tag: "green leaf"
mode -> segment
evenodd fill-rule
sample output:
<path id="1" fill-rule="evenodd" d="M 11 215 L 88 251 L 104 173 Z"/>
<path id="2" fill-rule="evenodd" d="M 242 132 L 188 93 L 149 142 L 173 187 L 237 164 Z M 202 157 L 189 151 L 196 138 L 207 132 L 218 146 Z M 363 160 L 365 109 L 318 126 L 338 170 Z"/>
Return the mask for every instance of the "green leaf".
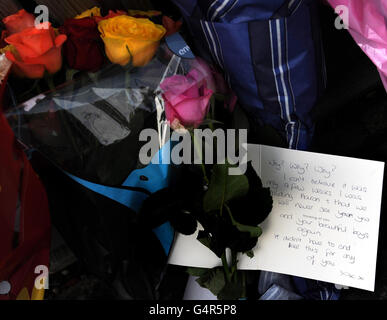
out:
<path id="1" fill-rule="evenodd" d="M 211 249 L 211 241 L 210 237 L 206 235 L 203 231 L 200 231 L 197 237 L 197 240 L 203 244 L 205 246 L 210 249 Z"/>
<path id="2" fill-rule="evenodd" d="M 217 296 L 218 300 L 237 300 L 241 298 L 243 298 L 244 292 L 244 285 L 242 281 L 236 281 L 238 282 L 233 282 L 227 283 Z"/>
<path id="3" fill-rule="evenodd" d="M 251 250 L 247 251 L 243 253 L 245 254 L 250 258 L 252 259 L 254 256 L 254 252 Z"/>
<path id="4" fill-rule="evenodd" d="M 255 226 L 245 225 L 240 223 L 235 220 L 229 207 L 226 205 L 225 207 L 228 212 L 233 225 L 240 231 L 243 232 L 248 232 L 252 238 L 259 237 L 262 235 L 262 230 L 259 226 Z"/>
<path id="5" fill-rule="evenodd" d="M 224 272 L 222 268 L 215 268 L 213 269 L 207 269 L 207 272 L 203 274 L 196 280 L 198 284 L 202 287 L 209 289 L 215 296 L 218 296 L 219 292 L 221 292 L 224 287 L 225 287 L 226 283 Z"/>
<path id="6" fill-rule="evenodd" d="M 209 269 L 204 268 L 200 268 L 188 267 L 187 269 L 187 273 L 192 276 L 197 277 L 201 277 L 207 273 Z"/>
<path id="7" fill-rule="evenodd" d="M 252 238 L 259 237 L 262 235 L 262 229 L 258 226 L 255 227 L 255 226 L 244 225 L 239 223 L 235 221 L 235 224 L 233 221 L 233 223 L 238 230 L 242 232 L 249 232 Z"/>
<path id="8" fill-rule="evenodd" d="M 246 195 L 249 189 L 249 185 L 247 177 L 244 175 L 235 176 L 229 175 L 228 170 L 231 166 L 230 164 L 218 164 L 214 166 L 209 188 L 204 197 L 203 205 L 205 212 L 208 212 L 220 210 L 224 204 L 231 200 L 236 199 L 245 195 Z"/>

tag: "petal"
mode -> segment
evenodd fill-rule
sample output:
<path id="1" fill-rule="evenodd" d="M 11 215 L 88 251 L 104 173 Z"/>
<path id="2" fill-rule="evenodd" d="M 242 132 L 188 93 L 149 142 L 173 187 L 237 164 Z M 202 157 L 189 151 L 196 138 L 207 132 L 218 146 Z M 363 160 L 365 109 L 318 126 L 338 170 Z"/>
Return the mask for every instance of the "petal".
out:
<path id="1" fill-rule="evenodd" d="M 175 120 L 176 119 L 180 120 L 179 119 L 177 113 L 176 113 L 174 108 L 166 99 L 165 106 L 165 112 L 167 120 L 172 124 Z"/>
<path id="2" fill-rule="evenodd" d="M 187 127 L 193 126 L 196 127 L 203 121 L 205 114 L 203 114 L 200 110 L 201 101 L 197 99 L 187 99 L 177 104 L 179 105 L 175 106 L 175 110 L 177 117 L 184 126 Z"/>
<path id="3" fill-rule="evenodd" d="M 38 79 L 43 78 L 45 70 L 45 69 L 44 65 L 31 64 L 27 64 L 17 60 L 13 53 L 7 50 L 6 55 L 7 59 L 8 59 L 13 62 L 13 71 L 16 75 L 16 76 L 24 78 L 25 77 L 33 79 Z"/>
<path id="4" fill-rule="evenodd" d="M 165 37 L 167 37 L 177 32 L 178 32 L 182 25 L 182 21 L 175 21 L 169 17 L 167 16 L 163 16 L 162 18 L 162 22 L 164 27 L 167 31 L 166 32 Z"/>
<path id="5" fill-rule="evenodd" d="M 13 34 L 18 33 L 24 30 L 25 29 L 32 27 L 35 25 L 35 16 L 27 12 L 23 9 L 18 12 L 3 19 L 3 22 L 6 28 L 10 35 Z"/>
<path id="6" fill-rule="evenodd" d="M 13 35 L 5 39 L 7 43 L 14 45 L 23 60 L 26 58 L 31 58 L 40 56 L 50 50 L 54 45 L 53 29 L 51 27 L 47 29 L 38 29 L 34 27 L 33 28 L 29 28 L 19 33 Z"/>
<path id="7" fill-rule="evenodd" d="M 196 99 L 200 98 L 200 94 L 198 86 L 194 83 L 184 92 L 180 94 L 175 94 L 171 92 L 165 92 L 164 95 L 166 98 L 172 105 L 176 105 L 183 101 L 187 99 Z"/>
<path id="8" fill-rule="evenodd" d="M 133 60 L 132 62 L 133 66 L 138 67 L 142 67 L 149 63 L 151 61 L 157 50 L 159 45 L 159 42 L 149 41 L 145 40 L 131 39 L 127 41 L 127 42 L 131 55 L 132 53 Z"/>
<path id="9" fill-rule="evenodd" d="M 162 83 L 160 84 L 160 88 L 164 91 L 170 91 L 174 92 L 178 94 L 182 93 L 187 90 L 187 89 L 189 85 L 188 81 L 186 77 L 182 75 L 175 75 L 164 79 Z"/>
<path id="10" fill-rule="evenodd" d="M 64 43 L 66 42 L 67 38 L 67 36 L 65 35 L 60 35 L 55 38 L 55 45 L 57 48 L 61 48 Z"/>
<path id="11" fill-rule="evenodd" d="M 64 54 L 67 59 L 67 62 L 70 68 L 74 69 L 94 72 L 100 69 L 104 62 L 104 55 L 98 42 L 94 41 L 84 41 L 81 39 L 71 37 L 67 41 L 64 50 Z"/>
<path id="12" fill-rule="evenodd" d="M 186 76 L 190 76 L 194 78 L 199 82 L 205 80 L 207 83 L 208 89 L 209 87 L 212 91 L 216 92 L 216 82 L 213 76 L 213 72 L 208 64 L 202 59 L 198 57 L 193 61 L 192 66 L 192 68 L 188 75 Z"/>
<path id="13" fill-rule="evenodd" d="M 202 122 L 209 110 L 209 101 L 212 94 L 212 90 L 211 93 L 198 99 L 187 99 L 174 106 L 174 110 L 177 117 L 183 125 L 187 127 L 192 125 L 197 128 Z"/>
<path id="14" fill-rule="evenodd" d="M 111 62 L 115 64 L 119 64 L 123 66 L 127 65 L 130 62 L 131 58 L 130 52 L 128 50 L 125 40 L 112 38 L 108 37 L 102 37 L 103 42 L 104 40 L 106 54 Z"/>
<path id="15" fill-rule="evenodd" d="M 61 47 L 53 47 L 53 48 L 43 55 L 39 57 L 26 59 L 23 62 L 30 65 L 43 65 L 46 70 L 51 74 L 53 74 L 57 72 L 61 69 L 62 65 L 62 60 Z"/>
<path id="16" fill-rule="evenodd" d="M 100 38 L 100 35 L 98 31 L 98 26 L 96 20 L 92 18 L 85 18 L 81 19 L 67 19 L 64 24 L 61 28 L 64 34 L 69 36 L 73 36 L 78 38 L 85 39 L 96 40 Z"/>
<path id="17" fill-rule="evenodd" d="M 163 88 L 165 98 L 171 103 L 175 105 L 179 103 L 183 100 L 189 98 L 199 98 L 199 88 L 197 84 L 186 77 L 181 75 L 176 75 L 169 78 L 165 79 L 161 85 L 162 90 Z"/>

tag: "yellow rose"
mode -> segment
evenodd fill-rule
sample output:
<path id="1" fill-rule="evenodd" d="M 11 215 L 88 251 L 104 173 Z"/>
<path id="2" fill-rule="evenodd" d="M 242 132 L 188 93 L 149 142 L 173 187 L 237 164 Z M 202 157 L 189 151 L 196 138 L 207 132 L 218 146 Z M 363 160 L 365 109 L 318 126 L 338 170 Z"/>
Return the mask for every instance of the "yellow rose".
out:
<path id="1" fill-rule="evenodd" d="M 94 7 L 90 9 L 85 11 L 79 15 L 74 18 L 75 19 L 80 19 L 84 18 L 97 16 L 100 17 L 101 15 L 101 9 L 97 7 Z"/>
<path id="2" fill-rule="evenodd" d="M 105 44 L 105 50 L 110 62 L 124 66 L 131 62 L 133 66 L 139 67 L 144 66 L 152 59 L 159 45 L 160 40 L 162 39 L 166 32 L 166 30 L 163 26 L 155 24 L 148 19 L 130 17 L 125 15 L 115 17 L 99 22 L 99 30 L 101 33 L 101 37 Z"/>

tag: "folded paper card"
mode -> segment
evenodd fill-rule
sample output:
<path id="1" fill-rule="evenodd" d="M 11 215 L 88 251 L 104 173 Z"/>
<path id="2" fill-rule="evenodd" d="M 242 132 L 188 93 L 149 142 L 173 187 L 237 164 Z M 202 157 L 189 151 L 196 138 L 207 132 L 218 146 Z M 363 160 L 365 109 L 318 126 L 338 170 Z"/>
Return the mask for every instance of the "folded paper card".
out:
<path id="1" fill-rule="evenodd" d="M 248 157 L 266 187 L 270 187 L 273 198 L 273 209 L 270 215 L 261 225 L 263 232 L 254 251 L 253 259 L 243 254 L 239 258 L 239 269 L 271 271 L 349 286 L 371 291 L 374 290 L 380 214 L 384 167 L 384 163 L 380 162 L 328 155 L 257 145 L 248 145 Z M 221 265 L 220 259 L 196 239 L 197 233 L 191 236 L 178 235 L 169 260 L 169 264 L 209 268 Z"/>

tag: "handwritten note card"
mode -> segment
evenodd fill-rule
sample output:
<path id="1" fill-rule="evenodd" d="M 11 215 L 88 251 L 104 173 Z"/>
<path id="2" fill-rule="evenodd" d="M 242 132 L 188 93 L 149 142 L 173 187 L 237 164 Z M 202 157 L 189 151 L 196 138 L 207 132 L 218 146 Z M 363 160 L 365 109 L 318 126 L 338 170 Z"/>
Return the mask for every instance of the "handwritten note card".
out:
<path id="1" fill-rule="evenodd" d="M 250 258 L 245 255 L 239 257 L 240 269 L 263 270 L 298 276 L 373 291 L 374 289 L 384 163 L 371 161 L 284 149 L 258 145 L 248 145 L 248 157 L 266 187 L 270 187 L 275 205 L 270 215 L 262 224 L 263 234 L 254 250 L 255 258 Z M 210 268 L 221 265 L 218 257 L 196 240 L 197 233 L 192 236 L 178 235 L 169 260 L 171 264 Z"/>

